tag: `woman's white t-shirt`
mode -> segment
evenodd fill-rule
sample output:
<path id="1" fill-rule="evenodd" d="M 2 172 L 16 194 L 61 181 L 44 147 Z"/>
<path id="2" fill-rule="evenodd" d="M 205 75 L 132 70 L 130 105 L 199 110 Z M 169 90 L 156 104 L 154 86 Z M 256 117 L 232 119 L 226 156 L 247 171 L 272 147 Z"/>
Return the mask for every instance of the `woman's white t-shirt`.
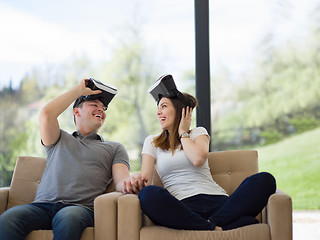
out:
<path id="1" fill-rule="evenodd" d="M 228 196 L 225 190 L 216 183 L 212 178 L 207 160 L 201 167 L 195 167 L 187 157 L 183 150 L 181 150 L 179 146 L 175 151 L 173 156 L 171 150 L 163 150 L 154 146 L 153 139 L 158 135 L 150 135 L 145 140 L 142 151 L 142 154 L 146 154 L 150 155 L 156 159 L 156 168 L 164 186 L 173 196 L 180 200 L 199 194 L 220 195 L 224 195 Z M 204 127 L 198 127 L 191 130 L 190 137 L 192 140 L 201 135 L 209 135 Z"/>

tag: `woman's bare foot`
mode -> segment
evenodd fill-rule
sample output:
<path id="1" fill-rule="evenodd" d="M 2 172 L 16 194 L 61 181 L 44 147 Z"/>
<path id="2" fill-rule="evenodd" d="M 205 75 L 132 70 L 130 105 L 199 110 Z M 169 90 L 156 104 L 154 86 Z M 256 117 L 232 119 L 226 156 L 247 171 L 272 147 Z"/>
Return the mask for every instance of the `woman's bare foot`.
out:
<path id="1" fill-rule="evenodd" d="M 216 226 L 214 230 L 215 231 L 222 231 L 224 230 L 220 227 Z"/>
<path id="2" fill-rule="evenodd" d="M 214 231 L 223 231 L 223 229 L 221 227 L 217 226 L 216 225 Z M 211 223 L 209 219 L 206 220 Z"/>

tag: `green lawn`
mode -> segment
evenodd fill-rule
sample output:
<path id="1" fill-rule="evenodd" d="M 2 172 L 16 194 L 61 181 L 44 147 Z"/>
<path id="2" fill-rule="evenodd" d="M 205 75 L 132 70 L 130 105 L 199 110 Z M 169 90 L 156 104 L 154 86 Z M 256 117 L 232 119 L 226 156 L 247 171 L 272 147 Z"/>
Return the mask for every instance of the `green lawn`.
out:
<path id="1" fill-rule="evenodd" d="M 320 128 L 319 128 L 287 139 L 278 143 L 259 148 L 257 148 L 259 155 L 259 165 L 260 171 L 268 171 L 274 175 L 277 181 L 278 188 L 279 188 L 291 196 L 293 200 L 293 209 L 320 209 Z"/>

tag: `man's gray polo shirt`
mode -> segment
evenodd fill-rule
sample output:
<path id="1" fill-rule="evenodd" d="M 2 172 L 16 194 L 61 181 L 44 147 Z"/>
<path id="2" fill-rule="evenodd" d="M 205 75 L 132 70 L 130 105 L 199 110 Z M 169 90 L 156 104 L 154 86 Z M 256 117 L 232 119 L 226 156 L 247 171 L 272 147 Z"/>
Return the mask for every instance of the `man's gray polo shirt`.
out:
<path id="1" fill-rule="evenodd" d="M 48 146 L 44 146 L 47 153 L 47 166 L 45 170 L 35 198 L 35 202 L 62 202 L 67 203 L 80 204 L 93 209 L 93 202 L 96 197 L 104 193 L 108 184 L 112 179 L 112 164 L 121 163 L 129 167 L 129 160 L 127 152 L 123 145 L 117 142 L 104 141 L 102 137 L 95 133 L 83 137 L 80 132 L 74 132 L 72 135 L 60 129 L 60 135 L 59 139 L 55 144 Z"/>

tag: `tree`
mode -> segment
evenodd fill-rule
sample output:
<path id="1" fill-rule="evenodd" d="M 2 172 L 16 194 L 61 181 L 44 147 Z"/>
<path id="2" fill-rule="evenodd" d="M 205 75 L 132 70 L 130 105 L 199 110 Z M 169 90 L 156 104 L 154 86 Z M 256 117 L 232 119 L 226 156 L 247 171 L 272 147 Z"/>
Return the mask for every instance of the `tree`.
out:
<path id="1" fill-rule="evenodd" d="M 0 119 L 0 180 L 0 186 L 8 186 L 10 183 L 12 174 L 17 156 L 17 151 L 25 146 L 26 139 L 24 123 L 24 114 L 25 112 L 20 104 L 19 99 L 19 95 L 18 91 L 12 90 L 14 91 L 7 92 L 5 91 L 0 94 L 1 99 L 0 104 L 0 110 L 1 114 Z"/>
<path id="2" fill-rule="evenodd" d="M 233 146 L 245 142 L 245 138 L 250 138 L 249 144 L 258 143 L 264 139 L 273 139 L 265 142 L 277 141 L 288 135 L 306 130 L 320 125 L 320 98 L 319 55 L 320 49 L 319 44 L 320 34 L 318 21 L 319 17 L 319 13 L 315 10 L 315 14 L 310 14 L 309 34 L 301 42 L 301 39 L 290 39 L 285 41 L 276 41 L 277 31 L 277 26 L 283 21 L 290 20 L 292 7 L 287 0 L 283 5 L 276 2 L 275 18 L 278 25 L 272 24 L 270 29 L 263 38 L 257 50 L 256 61 L 252 71 L 248 71 L 237 84 L 233 86 L 233 91 L 228 100 L 224 100 L 216 98 L 213 102 L 215 126 L 214 129 L 218 131 L 219 140 L 226 142 L 230 142 Z M 223 114 L 217 115 L 217 99 L 219 104 L 227 106 L 227 101 L 229 101 L 231 107 L 223 107 Z M 228 76 L 216 75 L 214 76 L 219 78 L 221 82 L 228 82 Z M 220 93 L 213 93 L 215 98 Z M 235 141 L 231 139 L 243 139 L 240 141 Z M 217 87 L 215 82 L 213 89 Z"/>
<path id="3" fill-rule="evenodd" d="M 126 38 L 119 40 L 119 45 L 114 51 L 109 61 L 102 64 L 98 75 L 101 80 L 112 84 L 118 88 L 118 92 L 107 111 L 107 122 L 102 129 L 111 133 L 110 138 L 123 143 L 127 146 L 134 159 L 139 158 L 141 149 L 145 138 L 150 132 L 153 132 L 156 120 L 154 112 L 156 108 L 152 98 L 147 92 L 148 88 L 155 82 L 159 75 L 155 69 L 155 64 L 153 61 L 153 56 L 148 55 L 148 51 L 147 46 L 141 38 L 139 34 L 138 24 L 126 26 Z"/>

